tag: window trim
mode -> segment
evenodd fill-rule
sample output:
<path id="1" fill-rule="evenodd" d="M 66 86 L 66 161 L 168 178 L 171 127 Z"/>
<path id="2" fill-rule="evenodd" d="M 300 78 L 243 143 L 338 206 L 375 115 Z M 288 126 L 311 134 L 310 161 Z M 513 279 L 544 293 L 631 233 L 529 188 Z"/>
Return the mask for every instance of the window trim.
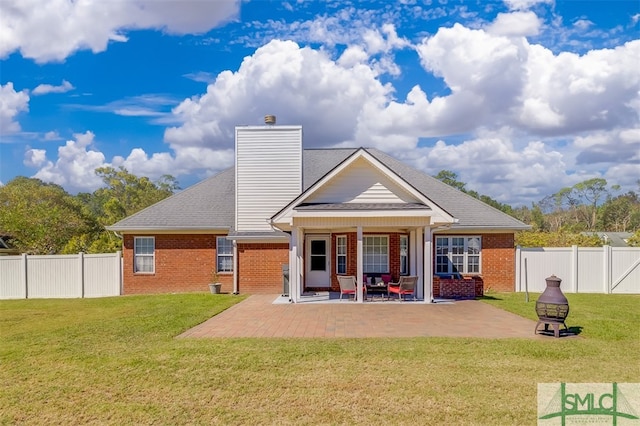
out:
<path id="1" fill-rule="evenodd" d="M 371 274 L 390 273 L 390 238 L 388 234 L 368 234 L 363 236 L 363 251 L 362 255 L 363 267 L 363 273 L 367 274 Z M 371 271 L 366 269 L 365 256 L 366 258 L 365 247 L 365 238 L 375 238 L 377 237 L 386 239 L 386 254 L 385 252 L 386 260 L 386 270 L 382 271 Z"/>
<path id="2" fill-rule="evenodd" d="M 346 275 L 348 268 L 348 240 L 346 235 L 336 235 L 336 275 Z M 340 262 L 340 258 L 344 258 L 344 272 L 339 272 Z M 341 239 L 344 243 L 344 253 L 340 254 L 339 248 L 341 245 Z"/>
<path id="3" fill-rule="evenodd" d="M 227 239 L 227 236 L 216 236 L 216 272 L 223 274 L 229 274 L 234 272 L 234 261 L 233 259 L 234 255 L 233 246 L 233 242 Z M 220 266 L 221 266 L 220 262 L 221 258 L 231 258 L 231 266 L 230 270 L 221 270 Z M 220 241 L 224 241 L 225 248 L 228 242 L 229 244 L 230 253 L 221 253 L 220 247 L 221 247 Z"/>
<path id="4" fill-rule="evenodd" d="M 134 274 L 155 274 L 155 253 L 156 249 L 155 244 L 155 236 L 134 236 L 133 261 L 133 270 Z M 153 249 L 151 253 L 137 253 L 138 241 L 143 239 L 151 240 L 153 243 L 152 247 Z M 151 271 L 138 270 L 137 263 L 137 257 L 146 258 L 152 258 Z"/>
<path id="5" fill-rule="evenodd" d="M 435 235 L 435 274 L 448 274 L 481 275 L 482 273 L 482 254 L 483 248 L 481 235 Z M 464 240 L 462 253 L 452 253 L 452 242 L 454 238 L 461 238 Z M 473 254 L 469 253 L 469 241 L 473 239 L 478 239 L 479 243 L 479 250 L 477 254 Z M 454 265 L 453 256 L 462 256 L 462 271 L 454 271 Z M 443 246 L 438 244 L 439 239 L 447 239 L 447 253 L 444 255 L 438 253 L 438 249 Z M 439 271 L 438 267 L 442 264 L 437 261 L 445 256 L 447 260 L 447 272 Z M 477 258 L 478 260 L 477 266 L 478 271 L 469 271 L 470 264 L 468 259 Z"/>

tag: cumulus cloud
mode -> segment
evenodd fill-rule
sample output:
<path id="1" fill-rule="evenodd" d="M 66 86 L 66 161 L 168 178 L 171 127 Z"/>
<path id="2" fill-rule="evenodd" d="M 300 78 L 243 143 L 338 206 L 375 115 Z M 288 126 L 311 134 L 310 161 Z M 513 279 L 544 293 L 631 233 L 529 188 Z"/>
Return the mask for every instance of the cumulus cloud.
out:
<path id="1" fill-rule="evenodd" d="M 85 1 L 57 0 L 2 0 L 0 7 L 0 59 L 17 50 L 25 57 L 34 59 L 36 62 L 61 61 L 77 50 L 89 49 L 95 53 L 105 50 L 110 41 L 123 42 L 127 40 L 124 31 L 136 29 L 159 29 L 172 34 L 202 33 L 237 16 L 241 0 L 194 0 L 163 2 L 153 0 Z"/>
<path id="2" fill-rule="evenodd" d="M 15 120 L 17 115 L 21 112 L 28 111 L 29 96 L 26 91 L 16 91 L 13 86 L 13 82 L 9 82 L 4 85 L 0 85 L 0 135 L 4 135 L 20 131 L 20 124 Z"/>
<path id="3" fill-rule="evenodd" d="M 219 74 L 215 82 L 209 85 L 205 94 L 184 100 L 173 112 L 183 124 L 166 130 L 164 139 L 175 148 L 179 146 L 193 146 L 223 148 L 231 148 L 234 142 L 233 135 L 234 126 L 238 124 L 261 124 L 263 115 L 268 113 L 279 115 L 281 124 L 304 124 L 306 146 L 324 146 L 336 144 L 354 138 L 354 126 L 359 120 L 363 105 L 370 102 L 385 103 L 391 88 L 380 83 L 375 72 L 369 66 L 358 61 L 348 61 L 348 66 L 340 66 L 324 52 L 306 47 L 299 47 L 295 42 L 275 40 L 256 50 L 253 56 L 245 58 L 237 72 L 225 71 Z"/>
<path id="4" fill-rule="evenodd" d="M 48 84 L 41 84 L 36 87 L 31 93 L 34 95 L 41 95 L 51 93 L 64 93 L 74 89 L 74 87 L 69 81 L 63 80 L 61 85 L 55 86 Z"/>
<path id="5" fill-rule="evenodd" d="M 134 148 L 127 157 L 116 156 L 109 162 L 103 153 L 96 148 L 95 136 L 92 132 L 88 131 L 82 134 L 75 134 L 73 140 L 68 140 L 64 145 L 57 148 L 57 160 L 52 161 L 47 158 L 47 153 L 45 149 L 26 148 L 24 155 L 23 162 L 26 166 L 39 169 L 33 176 L 47 182 L 52 182 L 60 185 L 72 192 L 86 191 L 91 192 L 104 184 L 95 174 L 95 169 L 99 167 L 123 167 L 133 174 L 156 179 L 168 174 L 176 177 L 185 174 L 193 173 L 200 168 L 206 176 L 232 166 L 234 162 L 234 149 L 214 150 L 208 148 L 186 147 L 176 152 L 162 152 L 147 154 L 142 148 Z"/>
<path id="6" fill-rule="evenodd" d="M 34 149 L 28 149 L 25 154 L 25 164 L 32 166 L 40 167 L 37 173 L 33 176 L 47 182 L 52 182 L 62 186 L 71 191 L 90 191 L 100 186 L 102 182 L 94 173 L 95 169 L 105 164 L 105 158 L 103 153 L 93 149 L 94 134 L 89 131 L 83 134 L 74 134 L 75 140 L 68 140 L 65 145 L 58 148 L 56 161 L 54 162 L 46 159 L 44 150 Z"/>
<path id="7" fill-rule="evenodd" d="M 494 22 L 489 25 L 487 30 L 490 34 L 510 36 L 531 36 L 538 35 L 542 23 L 536 14 L 530 11 L 525 12 L 499 13 Z"/>
<path id="8" fill-rule="evenodd" d="M 538 4 L 553 4 L 555 0 L 504 0 L 504 2 L 510 10 L 526 10 Z"/>
<path id="9" fill-rule="evenodd" d="M 419 148 L 407 153 L 397 155 L 433 176 L 442 170 L 455 170 L 460 181 L 465 182 L 468 189 L 484 194 L 489 194 L 498 201 L 519 204 L 528 204 L 528 200 L 542 198 L 546 195 L 556 192 L 559 188 L 572 182 L 572 178 L 565 174 L 566 165 L 560 152 L 547 148 L 543 142 L 537 141 L 514 143 L 512 133 L 503 129 L 498 132 L 485 134 L 475 139 L 467 140 L 459 144 L 449 144 L 441 140 L 430 148 Z M 518 191 L 512 191 L 515 186 Z"/>

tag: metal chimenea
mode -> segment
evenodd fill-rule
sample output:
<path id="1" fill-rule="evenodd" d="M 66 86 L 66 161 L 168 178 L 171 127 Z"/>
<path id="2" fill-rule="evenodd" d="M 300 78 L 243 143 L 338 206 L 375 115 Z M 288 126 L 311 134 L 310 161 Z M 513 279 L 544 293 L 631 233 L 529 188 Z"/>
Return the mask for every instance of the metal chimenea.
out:
<path id="1" fill-rule="evenodd" d="M 560 334 L 559 325 L 562 324 L 567 331 L 568 327 L 566 325 L 565 320 L 569 312 L 569 306 L 568 301 L 560 289 L 560 284 L 562 280 L 554 275 L 546 278 L 546 288 L 536 302 L 536 312 L 539 319 L 536 325 L 535 332 L 537 335 L 540 324 L 544 324 L 545 333 L 549 331 L 548 326 L 551 325 L 554 330 L 554 335 L 557 339 Z"/>

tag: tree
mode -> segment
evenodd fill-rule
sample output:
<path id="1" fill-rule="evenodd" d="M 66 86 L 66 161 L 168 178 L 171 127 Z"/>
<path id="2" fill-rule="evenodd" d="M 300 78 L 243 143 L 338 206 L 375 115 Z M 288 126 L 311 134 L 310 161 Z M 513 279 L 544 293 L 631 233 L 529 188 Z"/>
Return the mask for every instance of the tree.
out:
<path id="1" fill-rule="evenodd" d="M 32 254 L 55 254 L 64 252 L 64 248 L 75 235 L 99 232 L 99 225 L 84 205 L 77 199 L 69 194 L 60 186 L 32 178 L 17 177 L 0 188 L 0 230 L 12 237 L 12 242 L 16 248 L 25 253 Z"/>
<path id="2" fill-rule="evenodd" d="M 102 179 L 106 186 L 95 191 L 91 194 L 79 194 L 78 196 L 92 213 L 96 216 L 98 221 L 103 227 L 111 225 L 171 195 L 179 188 L 177 180 L 173 176 L 163 175 L 156 183 L 145 177 L 139 177 L 130 173 L 124 168 L 101 167 L 96 170 L 96 174 Z M 86 238 L 79 236 L 73 242 L 76 248 L 89 253 L 117 251 L 121 249 L 121 240 L 112 233 L 107 231 L 103 228 L 102 232 L 91 238 Z"/>

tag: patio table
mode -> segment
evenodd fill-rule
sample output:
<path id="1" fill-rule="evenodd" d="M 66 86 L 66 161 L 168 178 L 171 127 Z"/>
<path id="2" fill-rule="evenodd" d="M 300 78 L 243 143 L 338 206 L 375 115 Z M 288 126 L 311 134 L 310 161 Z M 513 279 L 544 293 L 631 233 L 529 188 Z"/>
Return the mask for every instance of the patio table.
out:
<path id="1" fill-rule="evenodd" d="M 380 283 L 371 284 L 367 284 L 366 287 L 367 291 L 367 295 L 371 295 L 372 299 L 373 299 L 375 295 L 380 295 L 383 300 L 384 300 L 384 298 L 387 294 L 387 285 L 383 282 L 378 282 Z"/>

